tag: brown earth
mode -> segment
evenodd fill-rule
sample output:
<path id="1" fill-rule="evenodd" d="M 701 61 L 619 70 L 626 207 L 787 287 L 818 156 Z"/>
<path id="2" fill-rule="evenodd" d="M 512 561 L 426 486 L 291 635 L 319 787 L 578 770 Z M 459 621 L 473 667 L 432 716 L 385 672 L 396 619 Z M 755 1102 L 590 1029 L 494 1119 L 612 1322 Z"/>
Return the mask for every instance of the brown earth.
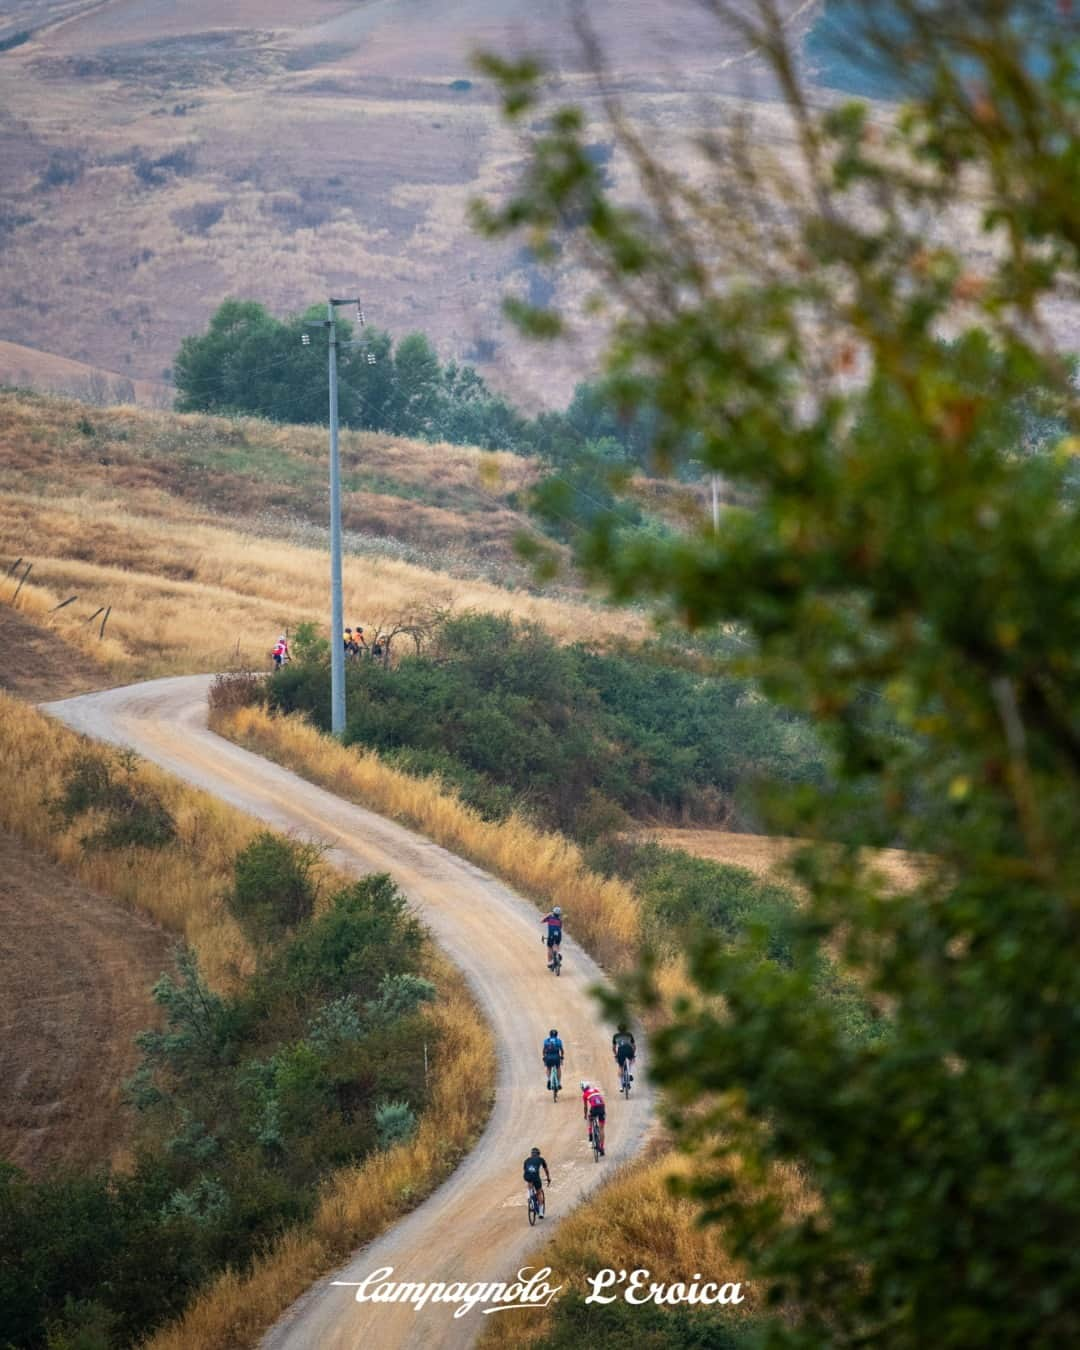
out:
<path id="1" fill-rule="evenodd" d="M 149 921 L 92 893 L 52 862 L 0 832 L 0 1156 L 35 1176 L 56 1165 L 81 1169 L 110 1163 L 128 1144 L 130 1115 L 121 1109 L 122 1086 L 139 1059 L 133 1036 L 158 1021 L 149 989 L 169 963 L 170 936 Z"/>
<path id="2" fill-rule="evenodd" d="M 100 687 L 109 681 L 105 669 L 58 640 L 55 633 L 27 618 L 7 605 L 0 603 L 0 688 L 18 697 L 33 701 L 68 697 Z M 2 584 L 9 586 L 5 577 Z"/>

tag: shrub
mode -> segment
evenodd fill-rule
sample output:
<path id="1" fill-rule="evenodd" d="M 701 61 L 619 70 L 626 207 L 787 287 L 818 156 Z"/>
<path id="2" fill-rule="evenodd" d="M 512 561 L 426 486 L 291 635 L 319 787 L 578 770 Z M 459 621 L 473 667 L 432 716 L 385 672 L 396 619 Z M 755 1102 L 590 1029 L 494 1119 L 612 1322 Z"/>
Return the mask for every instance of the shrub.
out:
<path id="1" fill-rule="evenodd" d="M 317 844 L 292 841 L 264 830 L 237 856 L 234 871 L 234 884 L 229 907 L 254 940 L 261 943 L 274 941 L 312 915 L 318 888 L 315 872 L 323 852 Z"/>
<path id="2" fill-rule="evenodd" d="M 41 185 L 46 188 L 52 188 L 74 184 L 80 180 L 85 168 L 85 156 L 81 150 L 70 148 L 54 151 L 41 178 Z"/>
<path id="3" fill-rule="evenodd" d="M 399 1101 L 380 1103 L 375 1110 L 376 1130 L 380 1148 L 387 1149 L 408 1140 L 415 1132 L 417 1123 L 415 1115 L 406 1102 Z"/>
<path id="4" fill-rule="evenodd" d="M 137 758 L 127 751 L 113 756 L 107 751 L 90 749 L 77 753 L 69 764 L 59 796 L 47 803 L 53 813 L 68 823 L 86 812 L 96 811 L 104 815 L 104 821 L 80 840 L 84 848 L 118 849 L 128 847 L 159 848 L 171 842 L 176 836 L 175 821 L 157 794 L 147 785 L 139 781 L 135 771 Z"/>
<path id="5" fill-rule="evenodd" d="M 208 704 L 212 713 L 224 713 L 242 707 L 257 705 L 265 700 L 264 682 L 260 676 L 251 671 L 234 671 L 217 675 L 212 682 L 208 695 Z"/>

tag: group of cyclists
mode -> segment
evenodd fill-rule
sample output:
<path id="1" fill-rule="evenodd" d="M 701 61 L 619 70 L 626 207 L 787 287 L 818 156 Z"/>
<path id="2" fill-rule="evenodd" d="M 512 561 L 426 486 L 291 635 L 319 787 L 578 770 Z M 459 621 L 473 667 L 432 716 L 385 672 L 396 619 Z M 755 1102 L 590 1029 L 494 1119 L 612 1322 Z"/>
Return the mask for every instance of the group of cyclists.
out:
<path id="1" fill-rule="evenodd" d="M 344 628 L 343 641 L 345 656 L 355 659 L 365 654 L 377 659 L 383 656 L 386 644 L 386 638 L 382 633 L 376 632 L 370 646 L 364 635 L 364 628 L 358 624 L 355 629 L 348 627 Z"/>
<path id="2" fill-rule="evenodd" d="M 606 1103 L 601 1088 L 590 1080 L 582 1079 L 580 1085 L 588 1142 L 595 1145 L 599 1156 L 605 1156 L 605 1141 Z M 527 1188 L 527 1196 L 539 1219 L 544 1217 L 545 1199 L 540 1177 L 542 1170 L 549 1185 L 551 1180 L 547 1163 L 538 1147 L 533 1147 L 524 1162 L 523 1175 Z M 562 1068 L 565 1058 L 565 1048 L 556 1028 L 552 1027 L 543 1043 L 541 1056 L 545 1071 L 546 1087 L 557 1095 L 561 1087 Z M 612 1053 L 621 1077 L 628 1074 L 628 1082 L 634 1080 L 630 1069 L 636 1059 L 636 1047 L 633 1033 L 623 1024 L 619 1024 L 612 1038 Z M 562 907 L 556 906 L 541 920 L 547 932 L 542 940 L 546 943 L 548 970 L 553 969 L 554 960 L 562 939 Z"/>
<path id="3" fill-rule="evenodd" d="M 364 628 L 358 624 L 355 628 L 345 627 L 343 637 L 344 652 L 347 657 L 354 659 L 358 658 L 363 654 L 367 654 L 376 659 L 381 659 L 386 649 L 387 640 L 383 634 L 377 632 L 369 646 L 364 634 Z M 282 633 L 272 649 L 271 654 L 275 670 L 280 670 L 290 659 L 290 654 L 287 634 Z"/>

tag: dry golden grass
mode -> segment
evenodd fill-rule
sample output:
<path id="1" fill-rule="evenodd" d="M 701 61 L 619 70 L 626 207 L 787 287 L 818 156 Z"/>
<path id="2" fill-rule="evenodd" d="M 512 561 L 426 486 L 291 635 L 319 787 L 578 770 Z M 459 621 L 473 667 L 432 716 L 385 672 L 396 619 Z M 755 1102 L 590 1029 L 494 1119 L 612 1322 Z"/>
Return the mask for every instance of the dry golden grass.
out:
<path id="1" fill-rule="evenodd" d="M 50 625 L 59 639 L 133 677 L 222 669 L 237 665 L 268 666 L 268 652 L 281 629 L 305 621 L 322 622 L 327 604 L 327 565 L 325 553 L 205 524 L 176 523 L 129 515 L 122 502 L 90 503 L 76 499 L 43 501 L 10 495 L 0 498 L 0 557 L 34 559 L 34 569 L 18 600 L 25 613 Z M 368 625 L 435 599 L 461 609 L 501 611 L 539 622 L 562 640 L 645 635 L 645 622 L 568 601 L 504 590 L 486 582 L 463 580 L 392 559 L 351 556 L 345 560 L 346 617 Z M 113 606 L 103 643 L 86 619 L 100 604 Z M 47 620 L 48 610 L 75 593 L 80 600 Z"/>
<path id="2" fill-rule="evenodd" d="M 805 842 L 798 839 L 737 833 L 703 828 L 659 828 L 648 831 L 649 837 L 665 847 L 678 849 L 719 864 L 743 867 L 764 878 L 773 880 L 796 889 L 784 865 Z M 929 859 L 898 849 L 866 850 L 865 859 L 867 868 L 880 875 L 886 885 L 899 892 L 911 889 L 925 879 Z"/>
<path id="3" fill-rule="evenodd" d="M 233 988 L 253 970 L 253 951 L 225 905 L 224 896 L 232 880 L 234 858 L 259 828 L 253 821 L 207 795 L 142 762 L 133 769 L 135 776 L 159 795 L 177 822 L 177 843 L 159 850 L 84 850 L 79 841 L 91 826 L 85 819 L 65 827 L 44 804 L 59 793 L 71 759 L 87 743 L 75 733 L 18 700 L 0 693 L 0 750 L 5 766 L 5 788 L 0 797 L 0 827 L 53 858 L 93 891 L 145 913 L 192 945 L 211 984 L 222 991 Z"/>
<path id="4" fill-rule="evenodd" d="M 436 978 L 440 997 L 428 1014 L 441 1045 L 431 1100 L 412 1141 L 370 1156 L 361 1166 L 336 1172 L 328 1181 L 312 1224 L 286 1232 L 246 1275 L 227 1270 L 195 1301 L 181 1320 L 146 1341 L 144 1350 L 192 1350 L 192 1346 L 216 1350 L 246 1350 L 301 1293 L 351 1250 L 372 1239 L 426 1196 L 448 1175 L 479 1134 L 492 1104 L 481 1092 L 461 1093 L 460 1082 L 493 1082 L 494 1048 L 489 1033 L 457 972 L 433 956 L 429 973 Z"/>
<path id="5" fill-rule="evenodd" d="M 638 946 L 640 921 L 637 901 L 629 887 L 617 880 L 607 880 L 588 870 L 576 845 L 560 835 L 539 830 L 515 814 L 504 822 L 487 822 L 433 778 L 415 778 L 388 765 L 373 753 L 342 746 L 312 727 L 302 716 L 277 717 L 255 706 L 212 717 L 213 728 L 250 749 L 288 767 L 335 793 L 415 828 L 448 849 L 484 867 L 543 904 L 561 904 L 572 917 L 574 935 L 602 964 L 613 970 L 628 966 Z"/>

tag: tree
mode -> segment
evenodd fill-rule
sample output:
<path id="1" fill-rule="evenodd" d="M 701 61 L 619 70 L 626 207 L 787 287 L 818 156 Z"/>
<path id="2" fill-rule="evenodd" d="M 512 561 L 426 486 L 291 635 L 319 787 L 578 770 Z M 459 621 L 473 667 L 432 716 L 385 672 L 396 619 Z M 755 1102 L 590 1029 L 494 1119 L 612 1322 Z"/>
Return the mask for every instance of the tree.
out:
<path id="1" fill-rule="evenodd" d="M 442 374 L 437 354 L 424 334 L 414 333 L 408 335 L 399 342 L 393 357 L 395 389 L 390 408 L 390 429 L 401 435 L 418 437 L 427 435 L 434 430 L 442 392 Z"/>
<path id="2" fill-rule="evenodd" d="M 591 262 L 615 313 L 608 364 L 625 398 L 646 390 L 658 413 L 655 448 L 678 468 L 686 447 L 739 488 L 744 506 L 669 538 L 641 534 L 602 514 L 578 545 L 580 563 L 619 600 L 650 597 L 693 627 L 737 622 L 755 641 L 751 667 L 770 696 L 814 716 L 832 750 L 830 783 L 770 795 L 772 827 L 810 839 L 795 868 L 808 893 L 787 966 L 767 957 L 763 938 L 699 940 L 688 955 L 697 993 L 654 1040 L 655 1073 L 670 1094 L 678 1136 L 698 1154 L 693 1190 L 783 1308 L 768 1334 L 775 1345 L 1058 1346 L 1080 1338 L 1080 1251 L 1066 1235 L 1080 1230 L 1080 1078 L 1076 1064 L 1076 1012 L 1080 1001 L 1080 509 L 1067 472 L 1080 447 L 1080 405 L 1046 317 L 1080 282 L 1080 52 L 1068 7 L 1018 0 L 963 6 L 932 0 L 869 7 L 860 40 L 904 83 L 907 105 L 884 111 L 817 97 L 803 85 L 779 7 L 767 0 L 736 13 L 720 0 L 712 6 L 766 59 L 788 105 L 791 154 L 776 163 L 740 130 L 694 129 L 703 157 L 688 175 L 609 99 L 614 133 L 639 182 L 638 206 L 611 201 L 586 152 L 586 120 L 579 108 L 556 108 L 532 143 L 527 175 L 510 205 L 480 215 L 494 233 L 523 229 Z M 888 1014 L 877 1037 L 853 1037 L 811 972 L 826 943 Z M 928 857 L 923 882 L 900 902 L 865 873 L 860 849 L 890 843 Z M 535 66 L 491 61 L 511 117 L 536 126 L 540 94 Z M 1048 451 L 1024 453 L 1031 401 L 1065 428 Z M 786 1210 L 776 1167 L 800 1167 L 808 1200 L 801 1214 Z M 557 333 L 558 316 L 520 311 L 531 332 Z M 632 993 L 655 1003 L 646 971 Z"/>

